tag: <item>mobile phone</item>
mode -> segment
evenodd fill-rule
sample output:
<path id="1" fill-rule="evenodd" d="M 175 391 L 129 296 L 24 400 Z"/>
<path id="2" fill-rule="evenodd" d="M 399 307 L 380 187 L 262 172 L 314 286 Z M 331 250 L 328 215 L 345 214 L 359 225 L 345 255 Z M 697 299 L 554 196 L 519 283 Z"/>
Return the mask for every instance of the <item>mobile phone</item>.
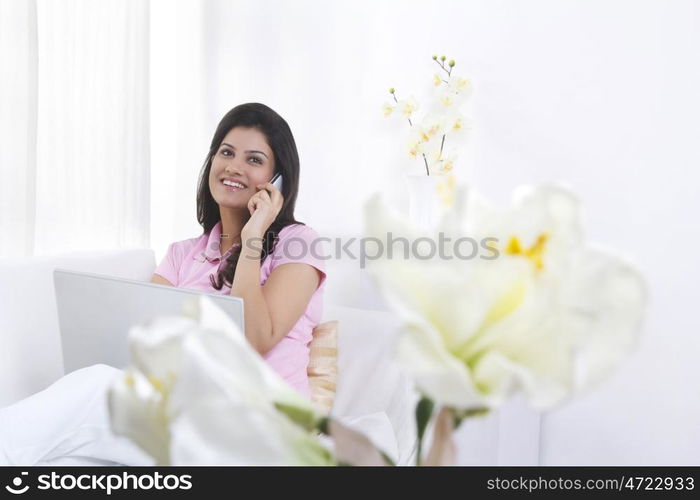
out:
<path id="1" fill-rule="evenodd" d="M 283 185 L 281 172 L 278 172 L 278 173 L 274 175 L 270 182 L 272 184 L 281 192 L 282 190 L 282 185 Z"/>

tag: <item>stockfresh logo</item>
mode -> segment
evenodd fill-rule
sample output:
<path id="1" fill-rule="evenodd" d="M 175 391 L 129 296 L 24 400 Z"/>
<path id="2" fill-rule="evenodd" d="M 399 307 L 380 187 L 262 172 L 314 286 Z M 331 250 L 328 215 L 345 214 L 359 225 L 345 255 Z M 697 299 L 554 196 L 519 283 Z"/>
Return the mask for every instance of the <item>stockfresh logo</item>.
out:
<path id="1" fill-rule="evenodd" d="M 23 486 L 24 480 L 23 482 L 24 476 L 28 476 L 28 472 L 21 472 L 21 475 L 13 478 L 11 485 L 6 485 L 5 488 L 10 493 L 19 495 L 25 493 L 29 489 L 29 485 L 27 484 Z"/>

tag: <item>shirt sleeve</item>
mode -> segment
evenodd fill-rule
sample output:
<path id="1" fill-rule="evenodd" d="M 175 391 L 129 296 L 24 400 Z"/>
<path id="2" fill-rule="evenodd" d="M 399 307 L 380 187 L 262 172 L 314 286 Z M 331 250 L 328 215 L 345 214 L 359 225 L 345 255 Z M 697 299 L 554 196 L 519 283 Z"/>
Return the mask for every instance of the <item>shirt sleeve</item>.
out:
<path id="1" fill-rule="evenodd" d="M 320 237 L 314 229 L 308 226 L 299 224 L 294 225 L 287 226 L 278 234 L 279 238 L 276 244 L 272 257 L 271 271 L 282 264 L 291 263 L 304 263 L 310 265 L 320 271 L 320 280 L 317 290 L 325 285 L 326 275 L 325 260 L 329 257 L 325 245 L 326 240 Z"/>
<path id="2" fill-rule="evenodd" d="M 181 262 L 181 258 L 178 254 L 178 247 L 177 243 L 171 243 L 164 257 L 160 263 L 156 268 L 154 272 L 167 280 L 175 286 L 178 284 L 178 274 Z"/>

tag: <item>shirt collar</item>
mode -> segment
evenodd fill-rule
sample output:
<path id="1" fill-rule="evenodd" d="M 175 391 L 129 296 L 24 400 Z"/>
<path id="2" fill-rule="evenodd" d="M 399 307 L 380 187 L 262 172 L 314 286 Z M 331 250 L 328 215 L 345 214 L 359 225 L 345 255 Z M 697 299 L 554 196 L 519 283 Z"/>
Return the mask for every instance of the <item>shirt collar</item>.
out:
<path id="1" fill-rule="evenodd" d="M 210 231 L 205 242 L 205 246 L 203 250 L 193 256 L 194 259 L 200 261 L 200 262 L 220 260 L 222 256 L 220 252 L 220 240 L 222 227 L 222 223 L 220 220 Z"/>
<path id="2" fill-rule="evenodd" d="M 221 254 L 221 245 L 222 223 L 220 220 L 210 231 L 207 238 L 204 250 L 193 256 L 194 259 L 201 262 L 210 261 L 210 262 L 219 261 L 223 258 Z M 233 245 L 227 254 L 233 249 L 238 245 Z"/>

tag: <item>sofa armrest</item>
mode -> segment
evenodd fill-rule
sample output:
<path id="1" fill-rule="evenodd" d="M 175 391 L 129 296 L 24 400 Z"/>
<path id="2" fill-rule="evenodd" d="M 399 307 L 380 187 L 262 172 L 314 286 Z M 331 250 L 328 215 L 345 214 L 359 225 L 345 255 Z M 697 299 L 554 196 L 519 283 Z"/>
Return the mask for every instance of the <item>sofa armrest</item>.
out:
<path id="1" fill-rule="evenodd" d="M 124 249 L 115 251 L 85 252 L 53 256 L 5 259 L 0 260 L 0 408 L 44 389 L 64 374 L 53 280 L 53 270 L 58 267 L 78 271 L 91 272 L 138 280 L 149 281 L 155 268 L 155 253 L 149 249 Z"/>

